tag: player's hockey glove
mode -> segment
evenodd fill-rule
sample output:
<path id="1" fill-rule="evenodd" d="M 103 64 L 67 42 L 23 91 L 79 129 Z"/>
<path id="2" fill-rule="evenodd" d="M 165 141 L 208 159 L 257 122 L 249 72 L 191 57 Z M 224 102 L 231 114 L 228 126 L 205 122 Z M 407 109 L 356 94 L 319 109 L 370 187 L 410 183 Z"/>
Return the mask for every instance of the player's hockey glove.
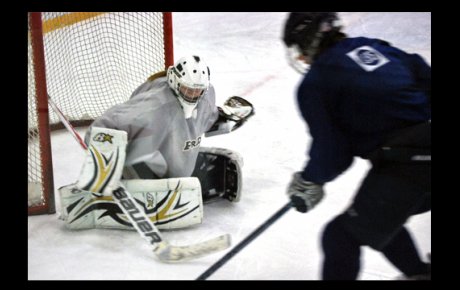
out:
<path id="1" fill-rule="evenodd" d="M 293 176 L 292 180 L 288 187 L 287 193 L 290 198 L 293 205 L 297 211 L 304 213 L 312 209 L 321 201 L 324 196 L 323 185 L 317 184 L 304 180 L 301 175 L 301 172 L 296 172 Z"/>
<path id="2" fill-rule="evenodd" d="M 248 118 L 255 114 L 253 106 L 250 102 L 243 98 L 236 96 L 232 96 L 225 101 L 222 107 L 219 107 L 220 114 L 224 116 L 228 120 L 234 121 L 235 125 L 233 126 L 231 131 L 233 131 L 240 127 L 243 123 L 247 121 Z"/>

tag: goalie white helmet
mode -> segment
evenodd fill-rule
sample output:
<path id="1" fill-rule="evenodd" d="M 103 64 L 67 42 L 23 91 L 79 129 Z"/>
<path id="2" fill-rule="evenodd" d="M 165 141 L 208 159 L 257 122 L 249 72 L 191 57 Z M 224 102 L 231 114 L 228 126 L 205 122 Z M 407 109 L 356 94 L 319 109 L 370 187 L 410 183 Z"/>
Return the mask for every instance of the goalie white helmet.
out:
<path id="1" fill-rule="evenodd" d="M 187 56 L 178 60 L 175 65 L 168 68 L 167 75 L 169 85 L 176 95 L 184 111 L 185 118 L 189 118 L 192 117 L 198 102 L 206 92 L 210 84 L 210 73 L 209 68 L 203 60 L 198 56 Z"/>

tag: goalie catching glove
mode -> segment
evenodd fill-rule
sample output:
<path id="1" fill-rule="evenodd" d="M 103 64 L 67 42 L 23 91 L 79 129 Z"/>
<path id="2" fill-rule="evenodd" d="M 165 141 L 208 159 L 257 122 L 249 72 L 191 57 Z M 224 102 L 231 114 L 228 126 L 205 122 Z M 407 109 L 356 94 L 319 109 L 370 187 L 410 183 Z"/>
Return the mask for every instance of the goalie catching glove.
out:
<path id="1" fill-rule="evenodd" d="M 243 98 L 237 96 L 233 96 L 226 100 L 222 106 L 221 110 L 224 115 L 224 117 L 228 119 L 236 122 L 231 131 L 233 131 L 240 127 L 246 120 L 254 114 L 253 105 L 248 101 Z"/>
<path id="2" fill-rule="evenodd" d="M 254 114 L 254 109 L 252 104 L 244 98 L 236 96 L 232 96 L 225 101 L 222 107 L 218 107 L 219 113 L 219 117 L 215 123 L 210 130 L 206 133 L 206 137 L 232 132 L 240 127 Z"/>

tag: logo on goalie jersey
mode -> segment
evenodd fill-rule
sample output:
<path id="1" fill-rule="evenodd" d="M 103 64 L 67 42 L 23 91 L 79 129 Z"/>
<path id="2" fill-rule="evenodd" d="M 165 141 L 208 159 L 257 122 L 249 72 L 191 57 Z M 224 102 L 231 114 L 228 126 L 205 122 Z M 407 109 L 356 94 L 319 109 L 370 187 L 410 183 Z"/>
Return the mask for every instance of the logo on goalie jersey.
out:
<path id="1" fill-rule="evenodd" d="M 99 133 L 93 137 L 94 142 L 95 141 L 105 143 L 103 142 L 108 142 L 112 144 L 113 143 L 112 140 L 113 136 L 108 134 L 103 133 Z"/>
<path id="2" fill-rule="evenodd" d="M 199 146 L 201 142 L 201 136 L 194 140 L 187 140 L 185 143 L 185 147 L 184 145 L 183 151 L 187 151 L 194 148 L 199 147 Z"/>

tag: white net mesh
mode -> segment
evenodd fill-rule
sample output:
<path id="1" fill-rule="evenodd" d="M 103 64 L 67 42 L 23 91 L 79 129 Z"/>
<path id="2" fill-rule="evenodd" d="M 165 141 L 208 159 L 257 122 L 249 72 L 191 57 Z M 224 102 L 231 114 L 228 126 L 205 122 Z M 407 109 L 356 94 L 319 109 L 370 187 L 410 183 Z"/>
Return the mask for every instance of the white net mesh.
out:
<path id="1" fill-rule="evenodd" d="M 165 49 L 163 29 L 163 13 L 148 12 L 144 13 L 135 13 L 43 12 L 42 17 L 43 35 L 46 69 L 46 80 L 47 92 L 71 122 L 77 125 L 82 121 L 90 122 L 112 106 L 127 100 L 135 88 L 147 79 L 152 74 L 165 69 Z M 28 91 L 28 120 L 29 136 L 28 157 L 29 195 L 29 207 L 47 202 L 38 196 L 44 196 L 39 192 L 44 190 L 40 185 L 44 177 L 41 170 L 43 154 L 40 147 L 36 107 L 35 65 L 31 42 L 29 36 Z M 60 125 L 58 117 L 50 108 L 49 118 L 52 129 Z"/>

